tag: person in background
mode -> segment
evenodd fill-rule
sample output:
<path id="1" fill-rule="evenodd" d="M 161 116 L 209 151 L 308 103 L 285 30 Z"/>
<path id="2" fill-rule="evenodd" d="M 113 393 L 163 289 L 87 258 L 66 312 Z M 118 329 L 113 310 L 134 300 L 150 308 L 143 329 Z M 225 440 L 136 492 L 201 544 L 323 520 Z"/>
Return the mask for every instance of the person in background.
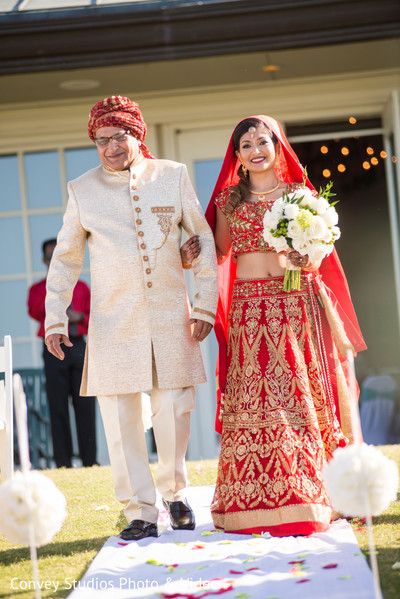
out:
<path id="1" fill-rule="evenodd" d="M 73 451 L 69 410 L 69 399 L 71 395 L 75 416 L 79 453 L 83 467 L 96 465 L 96 437 L 95 396 L 81 397 L 79 391 L 81 382 L 86 344 L 85 339 L 88 329 L 90 305 L 90 290 L 85 282 L 78 280 L 73 291 L 71 303 L 67 309 L 69 337 L 73 346 L 66 348 L 64 361 L 60 361 L 49 352 L 43 343 L 43 356 L 47 395 L 50 417 L 54 460 L 57 467 L 72 468 Z M 37 336 L 44 338 L 45 305 L 46 293 L 46 277 L 30 287 L 28 295 L 28 311 L 30 316 L 39 322 Z M 49 267 L 57 241 L 56 239 L 48 239 L 42 243 L 43 264 Z"/>

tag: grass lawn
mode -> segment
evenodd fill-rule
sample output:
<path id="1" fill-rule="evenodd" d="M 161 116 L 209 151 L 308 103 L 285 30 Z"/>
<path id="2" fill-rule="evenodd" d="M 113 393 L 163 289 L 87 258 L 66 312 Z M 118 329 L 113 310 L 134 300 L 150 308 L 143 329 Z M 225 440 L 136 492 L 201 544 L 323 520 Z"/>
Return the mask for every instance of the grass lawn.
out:
<path id="1" fill-rule="evenodd" d="M 45 471 L 66 496 L 68 505 L 68 516 L 61 531 L 57 534 L 52 543 L 39 549 L 41 582 L 48 584 L 48 589 L 42 591 L 43 597 L 53 598 L 66 597 L 70 592 L 74 581 L 78 581 L 107 538 L 116 533 L 123 527 L 125 521 L 121 514 L 119 503 L 115 500 L 109 467 L 95 467 L 87 469 L 61 470 Z M 382 516 L 375 518 L 374 527 L 384 599 L 398 599 L 400 586 L 400 570 L 393 570 L 391 565 L 400 560 L 400 496 L 397 501 Z M 27 583 L 32 580 L 29 552 L 27 548 L 13 547 L 0 536 L 0 598 L 29 599 L 34 597 L 32 590 L 27 589 Z M 206 485 L 215 483 L 216 473 L 216 460 L 187 463 L 191 485 Z M 366 530 L 355 521 L 353 525 L 362 549 L 367 552 L 368 544 Z M 400 445 L 382 448 L 385 454 L 395 460 L 400 467 Z"/>

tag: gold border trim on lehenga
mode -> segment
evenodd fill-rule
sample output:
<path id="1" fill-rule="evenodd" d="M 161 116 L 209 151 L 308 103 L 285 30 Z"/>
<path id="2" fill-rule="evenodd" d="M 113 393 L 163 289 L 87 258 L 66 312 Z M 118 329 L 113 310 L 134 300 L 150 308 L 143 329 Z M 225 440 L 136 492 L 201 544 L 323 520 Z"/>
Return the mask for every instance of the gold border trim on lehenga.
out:
<path id="1" fill-rule="evenodd" d="M 255 528 L 275 526 L 293 523 L 306 522 L 316 522 L 328 525 L 331 521 L 332 509 L 328 506 L 316 504 L 308 504 L 306 505 L 298 505 L 286 506 L 275 509 L 249 510 L 237 512 L 228 512 L 224 514 L 213 512 L 212 514 L 214 525 L 228 531 L 233 530 L 243 530 L 251 528 Z"/>

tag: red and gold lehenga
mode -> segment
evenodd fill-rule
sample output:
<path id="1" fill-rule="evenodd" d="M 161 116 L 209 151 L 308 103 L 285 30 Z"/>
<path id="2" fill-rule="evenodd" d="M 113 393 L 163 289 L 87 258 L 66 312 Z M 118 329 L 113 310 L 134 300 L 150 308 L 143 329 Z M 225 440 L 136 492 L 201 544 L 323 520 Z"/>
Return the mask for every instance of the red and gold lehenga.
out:
<path id="1" fill-rule="evenodd" d="M 322 479 L 323 466 L 337 447 L 346 445 L 350 430 L 346 386 L 346 363 L 339 351 L 346 344 L 359 351 L 365 347 L 352 306 L 343 272 L 335 254 L 326 271 L 301 274 L 301 291 L 283 292 L 283 277 L 256 279 L 235 279 L 234 263 L 230 257 L 221 266 L 219 276 L 220 294 L 216 332 L 220 348 L 218 371 L 219 382 L 216 427 L 222 436 L 216 487 L 211 509 L 214 525 L 228 532 L 252 533 L 269 532 L 272 536 L 305 535 L 328 529 L 332 511 Z M 238 206 L 229 218 L 233 255 L 255 251 L 271 251 L 262 239 L 262 217 L 267 207 L 245 203 Z M 220 176 L 206 215 L 213 229 L 215 224 L 215 203 L 223 210 L 229 198 L 229 186 L 234 185 L 237 165 L 231 140 Z M 280 144 L 280 178 L 289 184 L 302 181 L 302 168 L 278 125 L 272 118 L 258 116 L 278 137 Z M 327 287 L 326 278 L 333 284 L 335 293 Z"/>

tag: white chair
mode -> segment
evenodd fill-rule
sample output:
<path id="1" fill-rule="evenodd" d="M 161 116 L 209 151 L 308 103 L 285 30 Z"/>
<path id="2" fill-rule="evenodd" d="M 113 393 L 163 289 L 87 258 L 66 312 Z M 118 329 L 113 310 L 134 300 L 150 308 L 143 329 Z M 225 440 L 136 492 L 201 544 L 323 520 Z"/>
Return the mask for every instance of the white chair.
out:
<path id="1" fill-rule="evenodd" d="M 0 380 L 0 483 L 8 479 L 12 478 L 14 467 L 13 434 L 13 393 L 12 370 L 12 347 L 11 336 L 4 336 L 4 346 L 0 347 L 0 373 L 4 373 L 4 381 Z"/>

